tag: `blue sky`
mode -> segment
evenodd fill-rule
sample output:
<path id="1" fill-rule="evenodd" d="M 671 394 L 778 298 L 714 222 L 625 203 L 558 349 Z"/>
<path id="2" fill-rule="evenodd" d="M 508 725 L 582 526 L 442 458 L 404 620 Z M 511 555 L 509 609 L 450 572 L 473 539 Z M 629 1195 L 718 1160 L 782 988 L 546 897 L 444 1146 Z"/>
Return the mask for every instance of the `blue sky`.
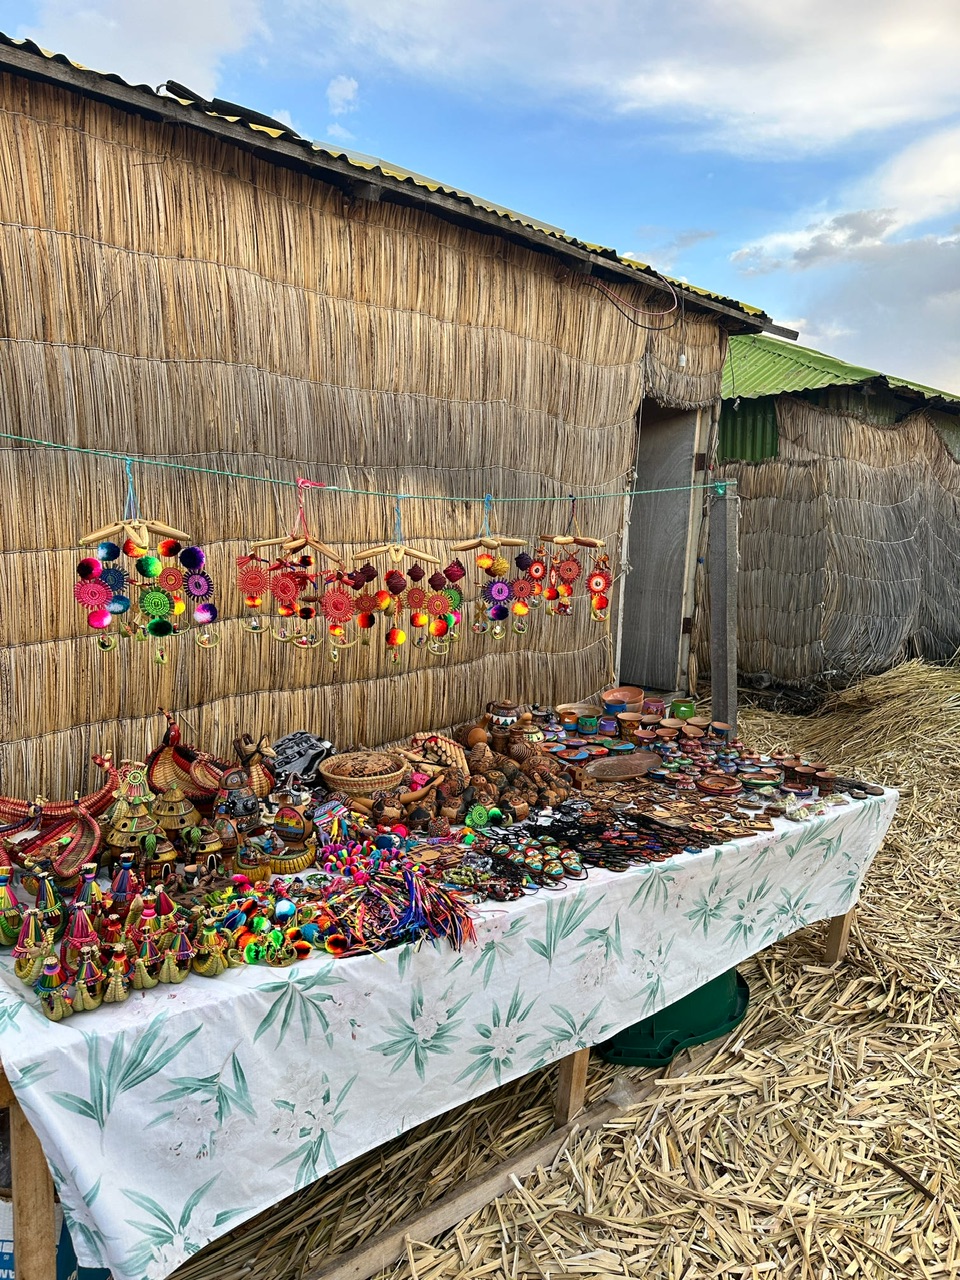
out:
<path id="1" fill-rule="evenodd" d="M 950 0 L 458 0 L 0 0 L 0 30 L 29 37 L 86 65 L 156 86 L 168 78 L 283 118 L 305 135 L 393 161 L 616 249 L 695 283 L 764 307 L 777 321 L 798 328 L 807 344 L 884 371 L 960 392 L 960 5 Z"/>

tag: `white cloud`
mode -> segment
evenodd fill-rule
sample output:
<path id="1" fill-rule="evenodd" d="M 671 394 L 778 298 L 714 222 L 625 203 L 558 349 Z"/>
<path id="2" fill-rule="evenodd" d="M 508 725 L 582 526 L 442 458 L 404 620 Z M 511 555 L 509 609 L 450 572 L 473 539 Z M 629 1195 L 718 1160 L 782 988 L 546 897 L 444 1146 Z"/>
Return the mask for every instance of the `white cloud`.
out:
<path id="1" fill-rule="evenodd" d="M 241 50 L 254 38 L 269 35 L 261 20 L 260 0 L 140 0 L 40 0 L 37 23 L 21 32 L 48 50 L 65 53 L 69 58 L 99 71 L 117 73 L 129 81 L 156 86 L 171 78 L 207 97 L 215 96 L 220 60 Z"/>
<path id="2" fill-rule="evenodd" d="M 295 132 L 299 133 L 301 131 L 295 125 L 290 112 L 283 108 L 275 108 L 269 113 L 272 118 L 285 125 Z"/>
<path id="3" fill-rule="evenodd" d="M 326 126 L 326 136 L 329 140 L 347 143 L 355 140 L 355 135 L 338 123 L 332 122 Z"/>
<path id="4" fill-rule="evenodd" d="M 318 34 L 309 47 L 327 49 L 329 61 L 349 55 L 354 65 L 362 59 L 489 93 L 554 96 L 593 112 L 652 113 L 695 128 L 700 142 L 739 152 L 813 152 L 861 134 L 907 124 L 943 120 L 960 108 L 960 28 L 950 0 L 789 0 L 740 0 L 736 5 L 703 0 L 668 5 L 656 0 L 528 0 L 520 5 L 508 0 L 346 0 L 287 0 L 288 16 Z"/>
<path id="5" fill-rule="evenodd" d="M 804 269 L 834 261 L 859 260 L 866 251 L 889 243 L 904 243 L 903 232 L 945 216 L 960 213 L 960 127 L 954 126 L 934 132 L 909 146 L 841 193 L 838 212 L 821 211 L 797 218 L 795 227 L 771 233 L 746 245 L 731 256 L 746 273 L 759 273 L 783 268 Z"/>
<path id="6" fill-rule="evenodd" d="M 330 112 L 335 116 L 339 116 L 355 109 L 357 102 L 357 97 L 359 86 L 356 79 L 341 74 L 332 79 L 327 86 L 326 94 Z"/>

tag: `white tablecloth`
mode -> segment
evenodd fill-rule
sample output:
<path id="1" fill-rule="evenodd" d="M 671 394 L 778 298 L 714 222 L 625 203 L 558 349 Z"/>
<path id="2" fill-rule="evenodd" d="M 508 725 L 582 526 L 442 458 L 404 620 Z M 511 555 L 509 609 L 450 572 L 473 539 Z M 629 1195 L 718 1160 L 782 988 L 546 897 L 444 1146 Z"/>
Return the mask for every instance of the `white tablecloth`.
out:
<path id="1" fill-rule="evenodd" d="M 212 1239 L 342 1163 L 478 1094 L 602 1039 L 670 1004 L 782 936 L 850 909 L 895 811 L 898 793 L 891 791 L 798 825 L 778 821 L 773 832 L 619 873 L 591 872 L 588 880 L 511 904 L 479 908 L 478 945 L 459 953 L 429 944 L 336 961 L 317 956 L 283 971 L 244 966 L 212 981 L 191 976 L 183 985 L 132 994 L 126 1003 L 50 1024 L 14 976 L 8 954 L 0 964 L 0 1055 L 8 1078 L 46 1152 L 81 1264 L 110 1266 L 117 1280 L 160 1280 Z"/>

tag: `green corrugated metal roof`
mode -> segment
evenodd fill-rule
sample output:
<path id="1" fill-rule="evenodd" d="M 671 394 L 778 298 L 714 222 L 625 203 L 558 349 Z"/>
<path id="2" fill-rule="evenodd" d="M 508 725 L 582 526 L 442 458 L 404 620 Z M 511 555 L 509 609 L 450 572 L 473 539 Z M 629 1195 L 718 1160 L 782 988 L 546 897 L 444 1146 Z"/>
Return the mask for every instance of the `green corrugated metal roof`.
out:
<path id="1" fill-rule="evenodd" d="M 251 110 L 248 115 L 225 110 L 211 110 L 209 103 L 172 95 L 162 95 L 148 85 L 133 85 L 115 74 L 96 72 L 59 54 L 45 50 L 29 39 L 14 39 L 0 32 L 0 45 L 7 45 L 70 67 L 103 81 L 119 85 L 155 99 L 174 101 L 203 115 L 241 125 L 260 135 L 294 144 L 317 156 L 326 156 L 345 163 L 361 173 L 378 174 L 421 189 L 451 197 L 484 212 L 583 250 L 637 272 L 671 284 L 688 294 L 695 294 L 741 312 L 745 317 L 765 326 L 772 324 L 769 316 L 761 309 L 693 285 L 673 280 L 644 263 L 621 256 L 614 250 L 578 240 L 560 229 L 380 159 L 302 138 L 291 128 Z"/>
<path id="2" fill-rule="evenodd" d="M 764 335 L 731 335 L 722 384 L 722 397 L 747 399 L 834 386 L 846 386 L 881 380 L 893 390 L 900 389 L 918 393 L 931 402 L 939 401 L 951 405 L 960 405 L 960 396 L 851 364 L 820 352 Z"/>

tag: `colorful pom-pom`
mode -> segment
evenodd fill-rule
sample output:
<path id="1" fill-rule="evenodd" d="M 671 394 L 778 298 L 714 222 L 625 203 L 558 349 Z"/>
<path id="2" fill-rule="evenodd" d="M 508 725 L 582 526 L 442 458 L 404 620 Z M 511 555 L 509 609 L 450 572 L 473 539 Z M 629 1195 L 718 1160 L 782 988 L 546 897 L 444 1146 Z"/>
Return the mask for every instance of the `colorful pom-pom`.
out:
<path id="1" fill-rule="evenodd" d="M 262 604 L 262 597 L 259 595 L 247 595 L 244 602 L 247 607 L 254 608 L 259 608 Z"/>
<path id="2" fill-rule="evenodd" d="M 111 614 L 122 614 L 128 612 L 131 606 L 131 602 L 129 597 L 123 594 L 115 594 L 106 607 Z"/>
<path id="3" fill-rule="evenodd" d="M 154 579 L 158 577 L 162 570 L 163 566 L 161 560 L 156 556 L 147 554 L 140 557 L 136 560 L 136 568 L 138 573 L 143 577 L 149 579 Z"/>
<path id="4" fill-rule="evenodd" d="M 509 607 L 503 604 L 496 604 L 491 607 L 489 613 L 492 620 L 499 621 L 509 617 Z"/>
<path id="5" fill-rule="evenodd" d="M 285 603 L 281 603 L 278 607 L 278 611 L 281 616 L 288 617 L 293 616 L 296 612 L 295 606 Z"/>
<path id="6" fill-rule="evenodd" d="M 158 546 L 159 555 L 170 558 L 179 555 L 182 550 L 182 544 L 176 539 L 168 538 L 161 541 Z"/>
<path id="7" fill-rule="evenodd" d="M 96 608 L 91 611 L 88 616 L 88 625 L 92 628 L 101 630 L 107 628 L 110 624 L 112 616 L 107 608 Z"/>
<path id="8" fill-rule="evenodd" d="M 517 616 L 525 616 L 529 614 L 530 608 L 525 599 L 515 599 L 510 606 L 513 614 Z"/>
<path id="9" fill-rule="evenodd" d="M 216 607 L 213 603 L 203 603 L 198 605 L 193 614 L 194 621 L 200 624 L 208 624 L 214 622 L 218 616 L 218 611 Z"/>
<path id="10" fill-rule="evenodd" d="M 387 635 L 386 640 L 388 646 L 395 648 L 401 646 L 406 640 L 406 634 L 401 628 L 391 628 Z"/>
<path id="11" fill-rule="evenodd" d="M 188 546 L 179 552 L 179 559 L 181 564 L 190 571 L 198 571 L 204 568 L 205 560 L 205 552 L 198 546 Z"/>
<path id="12" fill-rule="evenodd" d="M 369 629 L 374 627 L 376 623 L 376 615 L 370 612 L 363 612 L 357 615 L 357 625 L 362 629 Z"/>
<path id="13" fill-rule="evenodd" d="M 135 559 L 146 554 L 147 548 L 141 546 L 132 539 L 128 538 L 123 544 L 122 549 L 124 554 L 131 558 Z"/>
<path id="14" fill-rule="evenodd" d="M 165 618 L 154 617 L 147 625 L 147 630 L 150 635 L 157 637 L 162 637 L 169 636 L 173 631 L 173 625 Z"/>
<path id="15" fill-rule="evenodd" d="M 436 637 L 443 637 L 449 632 L 449 625 L 445 617 L 440 617 L 432 619 L 429 625 L 430 634 Z"/>
<path id="16" fill-rule="evenodd" d="M 180 597 L 175 597 L 173 601 L 173 609 L 172 611 L 175 616 L 179 616 L 185 612 L 186 606 L 185 601 Z"/>
<path id="17" fill-rule="evenodd" d="M 102 561 L 111 561 L 117 559 L 121 553 L 121 549 L 119 545 L 111 541 L 103 541 L 98 544 L 96 555 L 98 559 Z"/>
<path id="18" fill-rule="evenodd" d="M 77 575 L 83 579 L 88 579 L 99 577 L 102 572 L 102 565 L 99 560 L 91 557 L 87 557 L 79 561 L 76 567 Z"/>
<path id="19" fill-rule="evenodd" d="M 421 628 L 427 624 L 429 620 L 429 615 L 422 611 L 416 611 L 411 614 L 410 622 L 414 627 Z"/>
<path id="20" fill-rule="evenodd" d="M 375 594 L 375 598 L 377 606 L 380 610 L 385 610 L 389 608 L 392 602 L 392 598 L 389 591 L 380 589 Z"/>
<path id="21" fill-rule="evenodd" d="M 515 559 L 515 563 L 522 572 L 526 572 L 533 564 L 533 558 L 529 553 L 524 551 L 518 554 Z"/>
<path id="22" fill-rule="evenodd" d="M 298 611 L 298 616 L 304 620 L 311 620 L 316 616 L 317 610 L 312 606 L 302 606 Z"/>

